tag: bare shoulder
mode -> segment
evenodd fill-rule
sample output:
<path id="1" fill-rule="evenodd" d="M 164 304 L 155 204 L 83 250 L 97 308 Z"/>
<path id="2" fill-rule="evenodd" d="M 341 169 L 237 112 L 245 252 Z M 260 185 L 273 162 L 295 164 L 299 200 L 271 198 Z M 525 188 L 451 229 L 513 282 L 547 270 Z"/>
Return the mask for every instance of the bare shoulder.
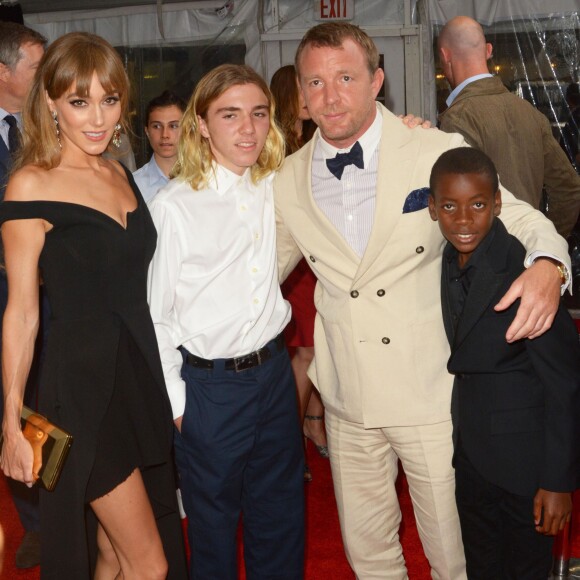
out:
<path id="1" fill-rule="evenodd" d="M 50 178 L 50 171 L 33 165 L 29 165 L 20 169 L 10 176 L 4 199 L 7 201 L 26 201 L 37 200 L 43 198 L 43 191 L 46 191 L 47 182 Z"/>
<path id="2" fill-rule="evenodd" d="M 111 171 L 111 173 L 117 177 L 121 177 L 125 181 L 127 181 L 127 176 L 125 171 L 122 165 L 119 161 L 112 159 L 104 159 L 103 157 L 103 161 L 105 161 L 108 167 Z"/>

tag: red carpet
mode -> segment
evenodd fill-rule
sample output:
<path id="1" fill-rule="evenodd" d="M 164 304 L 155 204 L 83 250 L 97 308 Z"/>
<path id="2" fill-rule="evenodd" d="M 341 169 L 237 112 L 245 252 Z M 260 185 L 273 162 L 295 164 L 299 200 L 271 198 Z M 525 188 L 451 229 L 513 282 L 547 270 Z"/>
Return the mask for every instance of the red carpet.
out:
<path id="1" fill-rule="evenodd" d="M 307 513 L 307 521 L 306 580 L 355 580 L 344 555 L 330 473 L 329 462 L 319 457 L 310 444 L 308 451 L 308 459 L 314 479 L 312 483 L 306 485 Z M 14 567 L 14 554 L 21 540 L 23 533 L 8 491 L 4 478 L 0 476 L 0 520 L 6 536 L 6 547 L 2 580 L 38 580 L 40 576 L 38 568 L 21 572 Z M 399 495 L 403 516 L 401 531 L 401 537 L 410 580 L 428 580 L 430 577 L 428 564 L 422 550 L 414 521 L 408 489 L 404 478 L 399 479 Z M 578 558 L 580 554 L 580 492 L 577 492 L 575 499 L 576 510 L 573 529 L 577 530 L 572 539 L 572 556 Z M 240 576 L 241 580 L 245 577 L 242 570 Z"/>

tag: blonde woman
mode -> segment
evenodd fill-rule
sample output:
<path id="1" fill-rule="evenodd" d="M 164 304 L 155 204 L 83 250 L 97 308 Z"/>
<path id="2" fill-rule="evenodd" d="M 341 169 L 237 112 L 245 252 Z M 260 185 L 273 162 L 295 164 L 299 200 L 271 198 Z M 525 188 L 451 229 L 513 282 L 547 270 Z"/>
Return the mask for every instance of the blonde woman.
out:
<path id="1" fill-rule="evenodd" d="M 100 37 L 84 33 L 70 33 L 53 42 L 40 62 L 25 109 L 23 147 L 0 209 L 9 293 L 5 316 L 2 359 L 5 406 L 3 426 L 4 442 L 0 463 L 5 474 L 32 486 L 38 477 L 32 466 L 32 450 L 19 428 L 22 397 L 38 327 L 38 280 L 42 274 L 52 313 L 40 394 L 40 412 L 74 436 L 73 444 L 55 491 L 41 493 L 42 579 L 142 579 L 187 578 L 170 456 L 172 423 L 155 336 L 146 301 L 146 271 L 155 247 L 155 231 L 145 204 L 128 171 L 116 162 L 102 157 L 110 142 L 118 143 L 128 106 L 129 84 L 121 61 L 115 50 Z"/>

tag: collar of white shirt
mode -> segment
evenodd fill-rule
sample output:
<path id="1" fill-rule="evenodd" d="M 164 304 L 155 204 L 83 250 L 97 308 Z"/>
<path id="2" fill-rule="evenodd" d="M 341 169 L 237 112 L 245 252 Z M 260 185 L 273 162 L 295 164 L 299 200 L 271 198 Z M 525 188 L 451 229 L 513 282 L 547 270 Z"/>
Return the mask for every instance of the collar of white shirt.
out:
<path id="1" fill-rule="evenodd" d="M 149 168 L 148 175 L 150 184 L 152 185 L 160 180 L 165 183 L 170 180 L 163 172 L 157 163 L 154 155 L 152 155 L 149 162 Z"/>
<path id="2" fill-rule="evenodd" d="M 247 188 L 247 187 L 251 188 L 251 175 L 250 168 L 247 168 L 241 176 L 231 171 L 220 164 L 214 162 L 212 165 L 212 170 L 208 182 L 208 187 L 216 191 L 218 195 L 222 196 L 229 192 L 230 190 L 242 187 Z"/>
<path id="3" fill-rule="evenodd" d="M 382 130 L 382 114 L 377 103 L 375 119 L 372 124 L 362 136 L 358 140 L 362 148 L 365 167 L 368 167 L 369 162 L 380 142 Z M 326 141 L 319 132 L 318 145 L 322 154 L 324 159 L 334 158 L 337 153 L 344 153 L 350 151 L 352 145 L 344 149 L 338 149 Z"/>

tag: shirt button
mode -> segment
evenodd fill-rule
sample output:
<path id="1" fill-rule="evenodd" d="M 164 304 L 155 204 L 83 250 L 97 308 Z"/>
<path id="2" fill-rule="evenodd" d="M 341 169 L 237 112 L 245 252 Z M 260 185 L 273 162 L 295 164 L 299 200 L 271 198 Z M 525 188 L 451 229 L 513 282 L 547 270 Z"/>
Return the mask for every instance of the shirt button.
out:
<path id="1" fill-rule="evenodd" d="M 259 233 L 255 233 L 255 239 L 260 239 L 260 235 Z"/>
<path id="2" fill-rule="evenodd" d="M 353 216 L 354 215 L 351 214 L 347 215 L 347 219 L 348 221 L 352 221 L 353 220 Z"/>
<path id="3" fill-rule="evenodd" d="M 253 272 L 251 273 L 256 273 L 258 272 L 258 268 L 257 267 L 253 267 L 251 271 Z"/>
<path id="4" fill-rule="evenodd" d="M 380 289 L 377 292 L 377 294 L 379 297 L 383 297 L 385 295 L 385 291 L 384 289 Z"/>
<path id="5" fill-rule="evenodd" d="M 351 297 L 353 298 L 357 298 L 359 296 L 359 292 L 355 290 L 353 290 L 350 294 Z"/>
<path id="6" fill-rule="evenodd" d="M 382 339 L 382 343 L 386 345 L 390 343 L 390 339 L 387 337 L 383 337 Z"/>
<path id="7" fill-rule="evenodd" d="M 242 205 L 241 207 L 240 205 L 240 209 L 241 211 L 245 211 L 247 210 L 247 206 L 246 205 Z"/>
<path id="8" fill-rule="evenodd" d="M 420 254 L 424 252 L 424 247 L 422 246 L 418 246 L 415 251 L 416 251 L 416 253 Z"/>
<path id="9" fill-rule="evenodd" d="M 314 263 L 315 261 L 316 263 L 316 260 L 314 256 L 310 255 L 309 257 L 310 261 Z"/>
<path id="10" fill-rule="evenodd" d="M 259 304 L 259 300 L 258 298 L 254 298 L 253 301 L 254 304 Z"/>

